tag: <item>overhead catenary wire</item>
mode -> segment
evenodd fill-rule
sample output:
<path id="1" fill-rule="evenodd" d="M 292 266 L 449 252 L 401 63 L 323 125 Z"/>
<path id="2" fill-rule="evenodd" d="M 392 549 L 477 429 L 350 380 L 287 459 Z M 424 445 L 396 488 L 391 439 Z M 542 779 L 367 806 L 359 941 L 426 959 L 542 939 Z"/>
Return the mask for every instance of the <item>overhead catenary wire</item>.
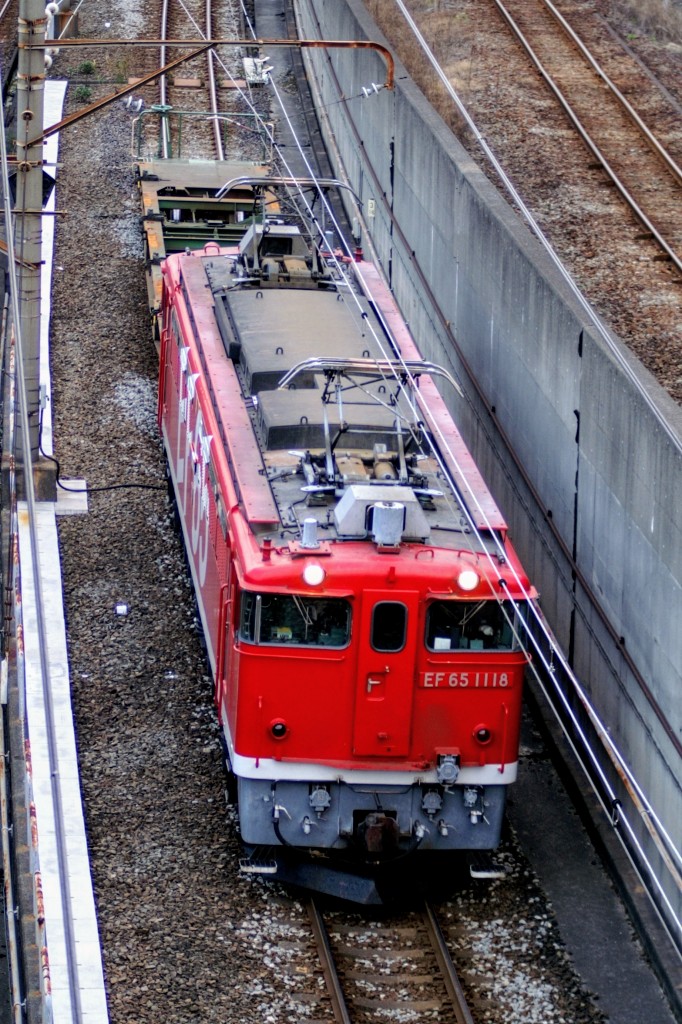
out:
<path id="1" fill-rule="evenodd" d="M 642 789 L 630 770 L 624 758 L 612 740 L 552 635 L 538 609 L 529 601 L 527 606 L 541 635 L 547 643 L 550 654 L 548 658 L 521 616 L 520 620 L 526 627 L 529 640 L 549 678 L 556 678 L 551 658 L 556 657 L 584 708 L 611 760 L 625 777 L 626 785 L 631 787 L 631 798 L 669 868 L 676 884 L 680 886 L 679 874 L 671 860 L 682 863 L 682 857 Z M 519 207 L 544 245 L 586 312 L 621 362 L 621 357 L 608 332 L 581 294 L 536 224 L 475 125 L 449 86 L 450 90 L 477 141 L 484 149 Z M 583 746 L 587 756 L 604 788 L 612 807 L 618 804 L 616 795 L 576 715 L 560 687 L 556 686 L 565 711 Z M 634 828 L 621 807 L 619 823 L 625 826 L 633 845 L 650 875 L 659 894 L 672 916 L 677 928 L 682 932 L 679 920 L 636 835 Z M 323 191 L 319 189 L 320 198 L 348 254 L 352 259 L 352 254 Z M 305 209 L 309 220 L 324 238 L 322 227 L 302 191 L 299 195 L 299 201 Z M 276 144 L 271 128 L 260 118 L 262 129 L 268 137 L 282 164 L 289 170 L 286 158 Z M 461 470 L 454 455 L 449 449 L 446 439 L 441 434 L 438 444 L 461 475 Z M 291 123 L 288 123 L 301 157 L 308 168 L 311 177 L 315 177 Z M 465 485 L 469 490 L 468 498 L 482 517 L 482 522 L 486 522 L 484 510 L 478 506 L 477 498 L 464 478 Z M 482 539 L 468 510 L 464 509 L 474 536 L 482 543 Z M 269 82 L 286 117 L 289 121 L 282 99 L 270 77 Z M 576 751 L 579 761 L 592 785 L 592 779 L 570 736 L 569 741 Z M 256 36 L 244 6 L 241 0 L 246 23 L 255 41 Z M 240 86 L 238 90 L 258 118 L 257 112 Z M 542 689 L 546 692 L 535 664 L 530 665 Z M 360 309 L 359 322 L 364 330 L 369 326 Z M 412 22 L 401 0 L 396 0 L 403 14 Z M 385 353 L 382 340 L 372 331 L 379 348 Z M 490 561 L 492 567 L 498 569 L 490 552 L 485 551 L 485 555 Z M 508 598 L 516 613 L 520 616 L 520 610 L 515 602 Z M 344 275 L 342 265 L 332 256 L 339 272 Z M 429 56 L 443 79 L 443 74 L 432 55 Z M 442 466 L 439 452 L 434 447 L 434 454 Z M 523 588 L 522 583 L 514 573 L 516 584 Z M 604 802 L 603 794 L 597 793 L 608 810 L 609 804 Z M 417 403 L 421 402 L 420 393 L 416 392 Z M 353 271 L 361 277 L 360 271 L 355 266 Z M 428 417 L 428 409 L 422 408 L 422 412 Z M 449 476 L 448 470 L 443 465 L 442 470 Z M 364 288 L 370 294 L 365 281 Z M 352 296 L 352 288 L 347 293 Z M 435 434 L 440 433 L 436 426 Z M 503 601 L 502 597 L 498 595 L 498 600 Z M 228 75 L 234 79 L 225 67 Z M 295 197 L 290 193 L 293 202 Z M 626 372 L 630 372 L 626 364 Z"/>
<path id="2" fill-rule="evenodd" d="M 631 796 L 633 802 L 665 861 L 676 885 L 680 888 L 680 877 L 675 864 L 682 865 L 682 856 L 656 812 L 602 722 L 539 612 L 531 603 L 529 607 L 541 634 L 547 642 L 550 653 L 550 661 L 529 632 L 531 643 L 550 679 L 557 679 L 551 659 L 555 655 L 576 693 L 612 762 L 625 775 L 626 787 L 632 787 Z M 576 715 L 560 687 L 555 686 L 567 715 L 610 801 L 610 805 L 599 795 L 607 812 L 620 803 Z M 650 875 L 653 883 L 679 930 L 680 921 L 672 905 L 640 843 L 625 811 L 621 807 L 617 822 L 625 826 L 634 847 Z M 553 259 L 570 282 L 585 309 L 608 341 L 610 340 L 608 333 L 568 276 L 567 272 L 554 253 L 550 250 Z M 569 736 L 569 741 L 587 777 L 591 780 L 589 772 L 573 741 Z M 310 165 L 290 123 L 290 129 L 299 147 L 300 155 L 310 170 Z M 321 201 L 326 204 L 328 213 L 342 238 L 332 211 L 320 189 Z M 453 453 L 448 451 L 447 442 L 441 437 L 439 442 L 457 467 L 457 462 Z M 485 146 L 484 140 L 467 114 L 469 124 L 480 143 Z M 530 665 L 544 693 L 548 694 L 535 666 Z M 270 83 L 276 93 L 280 107 L 284 109 L 283 103 L 271 78 Z M 515 194 L 516 200 L 532 222 L 532 217 Z M 470 492 L 469 498 L 477 505 L 476 496 Z M 477 533 L 475 524 L 470 520 L 472 530 Z M 498 173 L 504 175 L 502 168 L 497 164 Z M 404 13 L 404 5 L 397 0 Z M 280 151 L 280 159 L 287 164 Z M 381 340 L 377 338 L 377 342 L 381 348 Z M 533 224 L 540 236 L 539 229 Z"/>
<path id="3" fill-rule="evenodd" d="M 502 182 L 575 296 L 626 374 L 642 395 L 648 406 L 677 448 L 679 442 L 660 412 L 644 391 L 642 385 L 614 342 L 610 333 L 580 290 L 554 250 L 499 162 L 439 64 L 405 5 L 404 0 L 394 0 L 418 42 L 480 146 L 498 174 Z M 644 814 L 639 811 L 645 826 L 649 828 L 649 817 L 654 821 L 668 851 L 678 864 L 682 864 L 682 854 L 676 846 L 629 769 L 625 760 L 616 747 L 560 649 L 554 643 L 554 648 L 571 683 L 598 730 L 602 742 L 626 774 L 643 803 Z M 673 916 L 682 937 L 682 924 L 678 915 L 673 911 Z M 680 889 L 680 878 L 677 874 L 676 885 Z M 556 688 L 562 699 L 564 695 Z"/>
<path id="4" fill-rule="evenodd" d="M 587 700 L 585 693 L 557 645 L 553 636 L 549 631 L 543 619 L 530 599 L 530 596 L 526 590 L 526 597 L 529 602 L 529 606 L 539 628 L 562 662 L 562 666 L 571 680 L 588 711 L 592 720 L 614 754 L 618 763 L 625 771 L 629 772 L 626 762 L 611 740 L 603 724 L 599 719 L 591 705 Z M 500 555 L 504 557 L 504 548 L 497 538 L 484 510 L 479 502 L 476 494 L 470 486 L 463 471 L 455 455 L 450 448 L 446 438 L 441 433 L 437 423 L 433 427 L 439 435 L 439 446 L 446 452 L 459 473 L 464 485 L 468 490 L 468 496 L 472 504 L 479 513 L 488 528 Z M 647 813 L 653 816 L 666 839 L 671 851 L 681 865 L 682 858 L 679 852 L 675 847 L 666 831 L 643 793 L 630 772 L 630 780 L 638 789 L 640 798 L 646 802 Z M 464 510 L 472 532 L 476 537 L 490 563 L 491 570 L 499 575 L 499 565 L 495 564 L 491 555 L 487 550 L 476 524 L 465 501 Z M 413 385 L 413 393 L 425 416 L 429 418 L 429 411 L 424 400 L 414 385 L 414 380 L 409 367 L 403 362 L 403 368 Z M 385 358 L 389 357 L 384 347 L 382 339 L 378 336 L 370 323 L 364 322 L 365 329 L 369 329 Z M 526 589 L 524 583 L 512 568 L 516 583 L 522 593 Z M 549 672 L 550 668 L 542 651 L 538 647 L 535 652 L 542 657 L 545 667 Z M 322 199 L 327 205 L 329 215 L 333 220 L 334 214 L 323 194 Z M 361 269 L 353 264 L 354 269 L 358 276 L 362 277 Z M 606 778 L 599 769 L 603 782 L 608 785 Z M 511 597 L 511 602 L 518 614 L 519 610 Z M 305 155 L 301 150 L 301 157 L 307 162 Z M 334 219 L 335 225 L 340 234 L 340 228 Z M 281 96 L 277 93 L 280 104 L 282 104 Z M 448 472 L 446 466 L 442 466 L 444 472 Z M 613 799 L 615 794 L 609 785 Z M 287 112 L 283 109 L 284 116 L 288 117 Z M 438 452 L 434 448 L 434 453 L 438 458 Z M 531 662 L 531 671 L 535 670 Z M 312 170 L 308 163 L 308 171 Z M 599 768 L 596 762 L 594 768 Z M 289 128 L 293 131 L 291 123 Z"/>

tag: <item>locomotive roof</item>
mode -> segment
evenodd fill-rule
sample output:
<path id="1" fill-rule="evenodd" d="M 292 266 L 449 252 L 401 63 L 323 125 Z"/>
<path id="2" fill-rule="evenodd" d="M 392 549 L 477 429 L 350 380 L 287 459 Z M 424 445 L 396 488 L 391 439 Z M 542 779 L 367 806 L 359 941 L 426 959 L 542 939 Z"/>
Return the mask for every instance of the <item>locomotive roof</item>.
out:
<path id="1" fill-rule="evenodd" d="M 216 250 L 209 255 L 181 257 L 181 281 L 233 473 L 246 516 L 260 536 L 298 541 L 304 520 L 314 520 L 320 541 L 366 537 L 372 509 L 401 505 L 403 518 L 401 539 L 427 542 L 445 548 L 481 548 L 473 539 L 458 479 L 469 498 L 469 515 L 484 534 L 494 530 L 503 538 L 506 526 L 458 434 L 431 379 L 436 369 L 415 359 L 418 355 L 402 322 L 403 336 L 396 339 L 396 313 L 384 285 L 373 275 L 371 300 L 352 277 L 300 247 L 299 232 L 255 225 L 242 243 L 240 254 Z M 425 413 L 409 394 L 409 376 L 399 362 L 398 341 L 430 409 Z M 436 453 L 427 445 L 427 433 L 436 441 Z"/>

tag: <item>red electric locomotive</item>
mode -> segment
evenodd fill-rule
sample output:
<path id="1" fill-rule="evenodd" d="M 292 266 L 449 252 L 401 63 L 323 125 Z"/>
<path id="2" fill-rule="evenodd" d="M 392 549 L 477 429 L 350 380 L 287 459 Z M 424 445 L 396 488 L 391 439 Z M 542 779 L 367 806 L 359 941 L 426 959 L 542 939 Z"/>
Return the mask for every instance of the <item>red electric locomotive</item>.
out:
<path id="1" fill-rule="evenodd" d="M 209 243 L 203 250 L 170 256 L 164 263 L 159 418 L 206 639 L 229 770 L 237 781 L 241 838 L 253 854 L 244 867 L 291 877 L 292 849 L 306 854 L 304 884 L 353 894 L 352 886 L 320 877 L 323 864 L 387 865 L 411 852 L 494 849 L 499 840 L 506 788 L 516 778 L 524 654 L 519 631 L 525 603 L 535 596 L 506 536 L 506 527 L 433 382 L 446 371 L 422 360 L 381 276 L 369 262 L 338 261 L 308 242 L 294 224 L 254 223 L 235 250 Z"/>

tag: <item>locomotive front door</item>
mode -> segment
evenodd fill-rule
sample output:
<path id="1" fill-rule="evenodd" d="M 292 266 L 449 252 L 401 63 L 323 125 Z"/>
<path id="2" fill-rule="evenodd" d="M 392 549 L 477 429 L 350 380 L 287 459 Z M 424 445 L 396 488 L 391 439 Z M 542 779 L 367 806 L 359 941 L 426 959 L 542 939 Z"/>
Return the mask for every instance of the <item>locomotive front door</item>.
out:
<path id="1" fill-rule="evenodd" d="M 357 681 L 354 721 L 353 752 L 358 755 L 394 758 L 407 755 L 409 751 L 416 657 L 418 609 L 418 593 L 409 591 L 394 591 L 388 596 L 386 591 L 364 591 L 361 613 Z"/>

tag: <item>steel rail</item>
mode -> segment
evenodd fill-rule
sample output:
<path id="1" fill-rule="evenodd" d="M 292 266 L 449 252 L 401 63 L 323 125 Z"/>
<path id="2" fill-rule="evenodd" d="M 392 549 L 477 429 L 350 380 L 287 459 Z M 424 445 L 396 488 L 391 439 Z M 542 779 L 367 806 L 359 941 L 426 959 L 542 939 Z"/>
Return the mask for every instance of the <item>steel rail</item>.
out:
<path id="1" fill-rule="evenodd" d="M 649 218 L 623 182 L 587 129 L 554 79 L 542 63 L 534 49 L 509 11 L 501 0 L 494 0 L 495 5 L 513 33 L 519 41 L 539 73 L 556 98 L 583 141 L 602 167 L 636 217 L 672 261 L 678 270 L 682 273 L 682 260 Z"/>
<path id="2" fill-rule="evenodd" d="M 504 447 L 566 563 L 609 636 L 613 644 L 654 713 L 676 753 L 682 757 L 682 742 L 668 721 L 664 712 L 617 630 L 604 611 L 590 582 L 579 567 L 533 482 L 528 471 L 517 454 L 510 437 L 457 340 L 452 330 L 450 322 L 444 314 L 413 249 L 403 231 L 380 181 L 368 159 L 370 177 L 385 213 L 393 226 L 394 233 L 409 256 L 409 261 L 435 315 L 465 374 L 471 387 L 487 413 Z M 365 146 L 350 112 L 347 109 L 347 120 L 359 152 L 365 152 Z M 340 96 L 344 94 L 333 67 L 330 63 L 330 74 Z M 514 197 L 522 204 L 520 197 Z"/>
<path id="3" fill-rule="evenodd" d="M 508 189 L 514 196 L 529 223 L 531 224 L 574 293 L 594 321 L 594 316 L 590 313 L 590 309 L 544 237 L 527 208 L 507 177 L 492 152 L 483 139 L 443 72 L 401 0 L 395 0 L 404 16 L 438 74 L 470 127 Z M 433 310 L 451 341 L 470 377 L 471 383 L 487 409 L 492 419 L 497 425 L 512 460 L 529 486 L 530 492 L 542 511 L 544 507 L 539 499 L 513 449 L 508 438 L 498 422 L 494 407 L 489 405 L 481 388 L 475 377 L 471 376 L 471 370 L 461 352 L 458 344 L 442 312 L 416 259 L 414 251 L 407 245 L 411 262 L 431 301 Z M 625 851 L 641 878 L 645 866 L 662 898 L 677 924 L 677 918 L 667 897 L 628 821 L 623 813 L 621 817 L 625 824 L 633 845 L 629 847 L 622 833 L 616 831 Z M 588 712 L 590 719 L 594 724 L 596 715 L 565 658 L 538 615 L 538 623 L 550 646 L 550 650 L 558 654 L 562 665 L 583 706 Z M 587 741 L 582 727 L 569 707 L 561 689 L 557 687 L 557 692 L 563 701 L 572 723 L 576 727 L 594 768 L 609 793 L 613 796 L 613 790 Z M 628 653 L 621 638 L 617 646 L 619 652 L 633 672 L 634 677 L 642 688 L 657 716 L 662 716 L 662 711 Z M 598 735 L 605 747 L 608 757 L 618 771 L 619 764 L 623 770 L 618 772 L 621 779 L 625 773 L 640 794 L 639 788 L 621 760 L 622 756 L 603 729 L 598 731 Z M 641 793 L 643 804 L 638 809 L 640 817 L 655 819 L 657 828 L 661 830 L 661 835 L 652 831 L 653 840 L 660 851 L 666 852 L 665 844 L 671 844 L 670 838 L 660 824 L 644 795 Z M 370 161 L 368 168 L 384 204 L 387 214 L 394 226 L 396 233 L 406 246 L 406 240 L 394 216 L 388 196 L 382 190 Z M 604 612 L 590 588 L 586 586 L 585 590 L 594 608 L 611 633 L 615 638 L 615 631 L 608 621 Z M 571 556 L 551 521 L 551 512 L 545 512 L 544 517 L 567 557 L 569 564 L 574 564 Z M 596 781 L 579 754 L 579 762 L 605 809 L 607 806 L 597 787 Z M 679 750 L 679 740 L 664 717 L 660 717 L 664 729 L 673 743 Z M 539 644 L 533 639 L 533 644 L 546 670 L 552 675 L 554 669 L 544 656 Z M 364 144 L 349 113 L 349 123 L 354 133 L 359 150 L 364 150 Z M 343 94 L 333 66 L 327 57 L 331 78 L 343 100 Z M 650 885 L 644 884 L 656 911 L 663 921 L 662 912 L 655 899 Z M 597 320 L 595 321 L 606 341 L 610 343 L 609 335 Z M 670 934 L 669 922 L 664 921 L 664 925 Z M 569 741 L 577 755 L 577 750 L 569 736 Z M 313 18 L 319 26 L 315 13 L 312 13 Z M 616 827 L 618 821 L 613 819 L 612 824 Z M 635 848 L 640 859 L 636 861 Z M 483 425 L 479 415 L 479 422 Z M 611 806 L 615 807 L 618 801 Z"/>
<path id="4" fill-rule="evenodd" d="M 609 23 L 603 15 L 595 12 L 595 15 L 605 32 L 609 34 L 614 41 L 630 58 L 637 65 L 644 76 L 648 78 L 651 84 L 677 114 L 682 119 L 682 105 L 664 84 L 633 49 L 618 33 Z"/>
<path id="5" fill-rule="evenodd" d="M 213 50 L 209 50 L 206 55 L 207 62 L 209 99 L 212 116 L 213 135 L 217 161 L 224 161 L 224 150 L 221 129 L 221 123 L 218 116 L 218 101 L 215 68 L 215 56 Z M 209 39 L 212 34 L 212 0 L 206 0 L 206 35 Z"/>
<path id="6" fill-rule="evenodd" d="M 215 69 L 215 63 L 216 55 L 214 49 L 206 49 L 206 72 L 207 90 L 209 101 L 209 110 L 206 116 L 212 120 L 213 141 L 216 160 L 224 161 L 224 149 L 221 132 L 221 118 L 218 107 L 218 96 Z M 204 0 L 204 40 L 210 40 L 212 33 L 212 0 Z M 163 156 L 165 160 L 170 152 L 170 128 L 168 118 L 161 118 L 163 129 Z M 192 27 L 197 33 L 201 33 L 201 28 L 182 0 L 178 1 Z M 162 37 L 167 40 L 168 10 L 171 0 L 164 0 L 164 8 L 165 18 L 162 24 Z M 167 93 L 164 81 L 164 88 L 161 101 L 163 106 L 168 106 Z M 161 48 L 161 61 L 165 64 L 167 43 Z"/>
<path id="7" fill-rule="evenodd" d="M 668 151 L 662 144 L 604 70 L 588 48 L 567 21 L 550 0 L 541 0 L 569 38 L 575 45 L 599 77 L 609 89 L 633 122 L 638 127 L 653 150 L 664 162 L 666 166 L 678 183 L 682 184 L 682 170 Z"/>
<path id="8" fill-rule="evenodd" d="M 441 972 L 447 992 L 455 1011 L 456 1024 L 474 1024 L 474 1020 L 467 1004 L 465 995 L 454 964 L 435 913 L 431 905 L 426 903 L 421 915 Z"/>
<path id="9" fill-rule="evenodd" d="M 446 76 L 402 0 L 394 0 L 427 58 L 483 154 L 497 175 L 504 189 L 520 212 L 523 219 L 539 242 L 591 325 L 597 332 L 621 371 L 636 391 L 676 452 L 682 454 L 682 442 L 625 357 L 614 336 L 604 322 L 595 312 L 558 256 L 533 214 L 506 172 L 485 137 L 478 128 L 451 82 Z M 462 357 L 449 325 L 436 306 L 434 310 L 449 339 L 451 339 L 460 358 Z M 345 100 L 333 68 L 330 62 L 330 71 L 340 96 Z M 411 258 L 415 265 L 421 281 L 426 279 L 410 248 Z M 497 420 L 494 408 L 487 401 L 485 406 L 497 425 Z M 389 217 L 394 218 L 384 194 L 383 203 Z M 376 174 L 373 179 L 381 194 L 382 190 Z M 481 390 L 480 395 L 485 402 L 485 396 Z"/>
<path id="10" fill-rule="evenodd" d="M 166 72 L 202 54 L 209 48 L 209 43 L 181 57 L 177 58 L 147 75 L 103 98 L 69 115 L 45 129 L 41 134 L 35 137 L 34 142 L 43 141 L 50 136 L 78 122 L 91 114 L 136 91 L 145 85 L 150 84 Z"/>
<path id="11" fill-rule="evenodd" d="M 170 144 L 169 133 L 169 127 L 167 118 L 160 117 L 161 144 L 162 158 L 167 159 L 169 155 Z M 162 40 L 166 39 L 168 31 L 168 21 L 170 0 L 163 0 L 160 31 Z M 168 105 L 167 98 L 167 82 L 165 73 L 159 77 L 159 92 L 160 104 L 164 107 Z M 160 54 L 159 58 L 161 67 L 166 67 L 167 61 L 166 45 L 164 41 L 160 48 Z"/>
<path id="12" fill-rule="evenodd" d="M 209 96 L 210 114 L 212 121 L 216 158 L 220 161 L 224 160 L 224 151 L 222 141 L 218 108 L 216 78 L 215 74 L 213 49 L 206 49 L 207 73 L 207 87 Z M 163 68 L 167 62 L 167 47 L 173 43 L 167 42 L 168 34 L 169 11 L 171 0 L 163 0 L 160 33 L 162 41 L 160 48 L 160 63 Z M 161 142 L 161 151 L 164 159 L 168 159 L 171 149 L 170 128 L 169 119 L 163 116 L 160 120 Z M 212 23 L 212 5 L 211 0 L 205 0 L 205 38 L 210 40 Z M 162 107 L 168 107 L 168 87 L 165 72 L 160 78 L 160 103 Z M 195 28 L 199 30 L 198 26 L 194 24 Z"/>
<path id="13" fill-rule="evenodd" d="M 448 998 L 454 1011 L 454 1024 L 474 1024 L 474 1020 L 466 1001 L 465 995 L 454 964 L 435 913 L 430 904 L 426 903 L 416 912 L 422 923 Z M 313 897 L 306 902 L 307 913 L 310 921 L 335 1019 L 336 1024 L 351 1024 L 351 1019 L 332 951 L 328 933 L 323 917 Z"/>
<path id="14" fill-rule="evenodd" d="M 336 1024 L 352 1024 L 334 960 L 326 927 L 314 899 L 310 898 L 306 903 L 306 909 L 312 928 L 328 992 L 331 1002 Z"/>

